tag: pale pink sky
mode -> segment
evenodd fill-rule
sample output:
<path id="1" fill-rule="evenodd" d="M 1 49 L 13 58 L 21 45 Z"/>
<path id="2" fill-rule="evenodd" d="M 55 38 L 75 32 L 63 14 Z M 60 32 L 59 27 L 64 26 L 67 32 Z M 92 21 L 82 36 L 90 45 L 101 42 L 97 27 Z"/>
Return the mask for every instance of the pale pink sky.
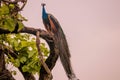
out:
<path id="1" fill-rule="evenodd" d="M 44 28 L 41 17 L 41 2 L 45 2 L 47 6 L 46 5 L 47 12 L 51 13 L 57 18 L 61 25 L 65 33 L 68 40 L 69 45 L 72 57 L 71 59 L 72 61 L 72 65 L 77 76 L 81 80 L 120 80 L 120 0 L 44 0 L 28 0 L 28 3 L 22 13 L 29 21 L 25 22 L 26 26 L 33 26 L 37 28 Z M 56 65 L 53 71 L 53 80 L 68 80 L 66 76 L 62 66 L 60 62 L 60 60 L 58 60 Z"/>

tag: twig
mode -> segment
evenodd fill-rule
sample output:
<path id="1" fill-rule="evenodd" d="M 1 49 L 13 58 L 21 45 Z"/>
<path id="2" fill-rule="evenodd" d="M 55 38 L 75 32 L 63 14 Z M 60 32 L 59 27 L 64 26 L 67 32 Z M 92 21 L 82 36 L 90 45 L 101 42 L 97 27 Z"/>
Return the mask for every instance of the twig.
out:
<path id="1" fill-rule="evenodd" d="M 21 0 L 23 1 L 23 5 L 22 6 L 19 10 L 20 11 L 24 8 L 27 2 L 27 0 Z"/>
<path id="2" fill-rule="evenodd" d="M 37 31 L 36 36 L 36 44 L 38 51 L 40 61 L 42 65 L 46 71 L 48 75 L 48 80 L 51 80 L 52 79 L 52 75 L 50 70 L 47 65 L 44 61 L 44 59 L 41 52 L 40 48 L 40 44 L 39 33 L 40 35 L 39 31 Z"/>
<path id="3" fill-rule="evenodd" d="M 17 0 L 13 1 L 7 0 L 1 0 L 1 1 L 13 4 L 15 4 L 22 1 L 24 0 Z"/>
<path id="4" fill-rule="evenodd" d="M 12 4 L 17 4 L 18 2 L 22 2 L 24 4 L 20 7 L 22 8 L 17 8 L 17 11 L 21 11 L 25 6 L 27 2 L 27 0 L 17 0 L 13 1 L 7 0 L 2 0 L 0 1 L 6 2 Z"/>

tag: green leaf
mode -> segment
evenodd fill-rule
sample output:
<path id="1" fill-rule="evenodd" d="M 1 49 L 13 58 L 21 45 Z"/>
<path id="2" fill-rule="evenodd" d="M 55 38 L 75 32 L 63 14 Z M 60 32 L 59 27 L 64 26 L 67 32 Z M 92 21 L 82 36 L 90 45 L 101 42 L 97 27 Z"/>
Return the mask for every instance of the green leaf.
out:
<path id="1" fill-rule="evenodd" d="M 20 54 L 21 52 L 20 56 L 21 54 L 25 56 L 28 54 L 24 54 L 22 53 L 26 53 L 28 49 L 27 47 L 20 47 L 19 52 Z"/>
<path id="2" fill-rule="evenodd" d="M 10 62 L 8 58 L 5 58 L 5 61 L 8 65 L 9 63 Z"/>
<path id="3" fill-rule="evenodd" d="M 41 48 L 41 52 L 42 52 L 45 54 L 43 55 L 47 57 L 49 53 L 50 53 L 48 49 L 46 48 L 44 43 L 41 43 L 40 48 Z"/>
<path id="4" fill-rule="evenodd" d="M 23 72 L 27 72 L 29 69 L 29 67 L 25 65 L 22 67 L 22 70 Z"/>
<path id="5" fill-rule="evenodd" d="M 9 9 L 7 5 L 3 4 L 0 8 L 0 15 L 10 14 L 9 13 Z"/>
<path id="6" fill-rule="evenodd" d="M 27 47 L 28 46 L 28 42 L 26 41 L 21 41 L 21 47 Z"/>
<path id="7" fill-rule="evenodd" d="M 18 21 L 18 25 L 19 27 L 18 31 L 21 31 L 19 30 L 23 29 L 24 26 L 22 22 Z"/>
<path id="8" fill-rule="evenodd" d="M 44 56 L 48 56 L 49 52 L 47 48 L 45 48 L 43 52 L 44 52 Z"/>
<path id="9" fill-rule="evenodd" d="M 39 71 L 40 70 L 40 66 L 36 65 L 34 67 L 36 71 Z"/>
<path id="10" fill-rule="evenodd" d="M 17 14 L 17 18 L 22 21 L 27 21 L 27 19 L 20 14 Z"/>
<path id="11" fill-rule="evenodd" d="M 9 60 L 9 61 L 14 63 L 15 61 L 13 57 L 9 54 L 7 55 L 11 58 L 7 60 Z"/>
<path id="12" fill-rule="evenodd" d="M 36 52 L 36 50 L 31 50 L 33 51 L 27 51 L 28 55 L 28 58 L 32 57 Z"/>
<path id="13" fill-rule="evenodd" d="M 14 63 L 15 68 L 16 67 L 19 67 L 20 66 L 20 62 L 19 59 L 16 59 Z"/>
<path id="14" fill-rule="evenodd" d="M 3 26 L 5 28 L 12 32 L 14 29 L 16 25 L 16 23 L 14 19 L 13 19 L 9 16 L 8 16 L 3 20 L 5 20 Z"/>
<path id="15" fill-rule="evenodd" d="M 20 62 L 23 63 L 27 61 L 27 58 L 23 56 L 23 57 L 20 58 Z"/>
<path id="16" fill-rule="evenodd" d="M 15 5 L 14 4 L 10 4 L 9 7 L 10 9 L 14 9 L 15 7 Z"/>
<path id="17" fill-rule="evenodd" d="M 19 46 L 18 41 L 14 39 L 13 41 L 14 41 L 13 45 L 14 47 L 18 47 Z"/>

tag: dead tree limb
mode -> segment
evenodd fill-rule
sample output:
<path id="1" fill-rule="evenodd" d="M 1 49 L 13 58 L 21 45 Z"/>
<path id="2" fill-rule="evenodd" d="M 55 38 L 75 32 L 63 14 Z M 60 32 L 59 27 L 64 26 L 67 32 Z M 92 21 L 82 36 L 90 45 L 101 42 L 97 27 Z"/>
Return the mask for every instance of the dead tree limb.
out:
<path id="1" fill-rule="evenodd" d="M 40 38 L 39 37 L 40 33 L 41 32 L 37 31 L 36 36 L 36 44 L 38 51 L 40 62 L 44 68 L 47 73 L 48 74 L 46 78 L 42 79 L 45 80 L 52 80 L 52 75 L 50 70 L 44 61 L 44 59 L 40 49 Z M 40 75 L 40 77 L 41 77 L 41 76 Z"/>

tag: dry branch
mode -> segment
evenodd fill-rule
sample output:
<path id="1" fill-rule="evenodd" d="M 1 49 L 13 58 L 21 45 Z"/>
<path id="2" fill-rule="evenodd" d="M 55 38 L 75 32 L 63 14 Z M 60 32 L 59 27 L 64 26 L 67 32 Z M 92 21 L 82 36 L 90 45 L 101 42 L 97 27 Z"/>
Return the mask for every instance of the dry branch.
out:
<path id="1" fill-rule="evenodd" d="M 13 0 L 15 1 L 7 0 L 0 0 L 1 1 L 11 4 L 17 4 L 18 2 L 22 2 L 23 3 L 21 7 L 20 8 L 16 6 L 17 8 L 16 7 L 17 12 L 21 11 L 21 9 L 22 11 L 25 6 L 27 2 L 27 0 Z"/>
<path id="2" fill-rule="evenodd" d="M 44 61 L 43 55 L 42 55 L 40 47 L 40 38 L 39 37 L 40 33 L 41 32 L 37 31 L 36 36 L 36 44 L 38 51 L 40 62 L 44 68 L 48 75 L 46 79 L 42 79 L 45 80 L 52 80 L 52 75 L 50 70 Z"/>

